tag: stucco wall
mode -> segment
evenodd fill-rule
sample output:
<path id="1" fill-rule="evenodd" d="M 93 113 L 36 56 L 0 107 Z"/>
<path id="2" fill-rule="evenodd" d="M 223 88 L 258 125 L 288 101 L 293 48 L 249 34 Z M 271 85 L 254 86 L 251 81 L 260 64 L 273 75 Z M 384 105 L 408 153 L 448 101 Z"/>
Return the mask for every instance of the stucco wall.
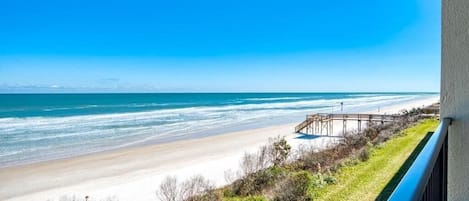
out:
<path id="1" fill-rule="evenodd" d="M 442 117 L 452 117 L 455 119 L 449 129 L 449 149 L 448 192 L 448 200 L 469 200 L 469 0 L 443 0 L 443 4 L 442 17 L 443 21 L 442 28 L 442 46 L 441 99 L 441 113 Z"/>

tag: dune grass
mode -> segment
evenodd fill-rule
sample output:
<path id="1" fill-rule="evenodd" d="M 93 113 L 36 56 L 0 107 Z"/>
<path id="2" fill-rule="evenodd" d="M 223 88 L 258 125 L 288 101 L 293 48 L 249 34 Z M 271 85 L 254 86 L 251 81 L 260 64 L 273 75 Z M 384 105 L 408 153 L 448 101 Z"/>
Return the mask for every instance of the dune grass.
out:
<path id="1" fill-rule="evenodd" d="M 422 148 L 430 136 L 428 132 L 434 131 L 438 125 L 438 121 L 433 119 L 427 119 L 403 131 L 393 138 L 371 149 L 370 157 L 368 161 L 358 163 L 354 165 L 347 165 L 341 168 L 335 176 L 338 181 L 336 184 L 328 185 L 316 192 L 315 200 L 329 200 L 333 201 L 346 200 L 386 200 L 394 188 L 398 183 Z"/>

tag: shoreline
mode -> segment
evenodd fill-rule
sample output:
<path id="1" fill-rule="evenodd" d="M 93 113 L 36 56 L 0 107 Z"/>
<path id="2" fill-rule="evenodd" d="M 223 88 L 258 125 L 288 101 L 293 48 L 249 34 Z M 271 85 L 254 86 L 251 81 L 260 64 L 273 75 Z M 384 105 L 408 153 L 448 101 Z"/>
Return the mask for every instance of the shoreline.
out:
<path id="1" fill-rule="evenodd" d="M 279 117 L 275 117 L 268 119 L 261 119 L 257 121 L 245 122 L 224 126 L 226 127 L 212 128 L 205 130 L 183 133 L 181 135 L 162 137 L 164 138 L 149 139 L 139 142 L 133 142 L 122 145 L 114 145 L 106 148 L 93 150 L 88 150 L 84 151 L 80 150 L 76 152 L 51 155 L 44 155 L 43 157 L 29 158 L 12 161 L 8 161 L 4 163 L 0 163 L 0 169 L 4 168 L 21 166 L 26 165 L 71 158 L 115 151 L 132 148 L 153 145 L 162 144 L 185 140 L 189 140 L 208 137 L 212 136 L 241 131 L 251 130 L 261 128 L 266 128 L 272 126 L 302 122 L 306 113 L 305 111 L 291 114 L 291 115 Z M 391 107 L 395 105 L 402 105 L 422 101 L 425 103 L 425 100 L 439 97 L 437 96 L 431 96 L 417 99 L 398 102 L 394 102 L 381 105 L 374 105 L 373 107 L 379 108 L 381 106 L 382 108 Z M 363 106 L 363 105 L 356 108 L 346 109 L 344 113 L 377 113 L 377 111 L 371 111 L 372 106 Z M 328 109 L 320 109 L 315 111 L 311 111 L 307 114 L 322 113 L 332 112 Z M 422 105 L 414 104 L 414 106 L 420 106 Z M 338 108 L 336 108 L 335 113 L 337 112 Z"/>
<path id="2" fill-rule="evenodd" d="M 156 200 L 155 192 L 161 180 L 167 175 L 177 175 L 179 179 L 184 179 L 195 174 L 200 174 L 213 181 L 219 186 L 224 184 L 223 172 L 229 168 L 237 168 L 238 162 L 244 152 L 256 150 L 259 146 L 266 143 L 269 138 L 284 135 L 290 143 L 296 144 L 304 140 L 298 139 L 298 135 L 293 133 L 293 129 L 299 122 L 238 131 L 226 132 L 201 138 L 180 140 L 172 142 L 134 147 L 127 147 L 101 152 L 61 159 L 16 166 L 0 168 L 0 186 L 5 187 L 0 190 L 0 200 L 20 201 L 57 199 L 64 195 L 83 197 L 87 195 L 100 199 L 110 196 L 116 196 L 121 200 L 139 200 L 143 201 Z M 432 98 L 380 108 L 380 113 L 389 113 L 433 103 L 439 99 Z M 320 146 L 332 141 L 333 136 L 324 136 L 306 142 Z"/>

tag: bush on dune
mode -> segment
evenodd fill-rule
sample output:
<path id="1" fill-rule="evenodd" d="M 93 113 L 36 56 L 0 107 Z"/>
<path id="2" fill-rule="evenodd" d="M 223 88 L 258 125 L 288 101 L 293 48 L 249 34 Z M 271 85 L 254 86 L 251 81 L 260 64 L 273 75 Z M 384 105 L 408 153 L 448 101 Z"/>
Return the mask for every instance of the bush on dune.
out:
<path id="1" fill-rule="evenodd" d="M 285 176 L 285 170 L 279 167 L 272 167 L 267 169 L 256 172 L 248 175 L 243 178 L 236 181 L 231 185 L 231 189 L 234 195 L 241 196 L 249 196 L 262 194 L 264 190 L 269 190 L 274 187 L 275 183 L 281 179 Z"/>
<path id="2" fill-rule="evenodd" d="M 280 136 L 278 137 L 269 139 L 269 143 L 267 145 L 261 146 L 257 152 L 253 153 L 245 153 L 242 158 L 240 164 L 241 175 L 244 176 L 260 171 L 272 166 L 279 166 L 284 164 L 290 155 L 291 147 L 285 138 Z"/>
<path id="3" fill-rule="evenodd" d="M 275 201 L 307 201 L 312 200 L 309 194 L 312 190 L 314 179 L 310 172 L 304 171 L 300 171 L 302 172 L 295 173 L 291 175 L 286 179 L 278 184 L 275 191 L 275 195 L 273 199 Z"/>
<path id="4" fill-rule="evenodd" d="M 287 142 L 284 137 L 276 137 L 278 138 L 269 139 L 269 143 L 267 145 L 263 146 L 255 153 L 245 153 L 240 162 L 240 168 L 241 172 L 238 180 L 234 181 L 231 186 L 232 194 L 239 196 L 249 196 L 261 194 L 265 191 L 274 187 L 275 182 L 282 178 L 284 175 L 284 170 L 280 166 L 284 164 L 290 154 L 291 147 Z M 229 174 L 225 174 L 225 178 L 232 178 Z"/>
<path id="5" fill-rule="evenodd" d="M 271 159 L 274 166 L 277 166 L 285 164 L 284 163 L 287 159 L 289 155 L 291 150 L 291 146 L 288 144 L 287 140 L 283 137 L 278 137 L 272 140 L 271 138 L 270 147 Z"/>
<path id="6" fill-rule="evenodd" d="M 222 200 L 222 196 L 219 192 L 215 190 L 214 185 L 208 180 L 202 176 L 198 175 L 192 177 L 185 181 L 181 183 L 179 183 L 176 177 L 169 176 L 165 178 L 161 184 L 159 189 L 156 193 L 157 197 L 162 201 L 215 201 Z"/>

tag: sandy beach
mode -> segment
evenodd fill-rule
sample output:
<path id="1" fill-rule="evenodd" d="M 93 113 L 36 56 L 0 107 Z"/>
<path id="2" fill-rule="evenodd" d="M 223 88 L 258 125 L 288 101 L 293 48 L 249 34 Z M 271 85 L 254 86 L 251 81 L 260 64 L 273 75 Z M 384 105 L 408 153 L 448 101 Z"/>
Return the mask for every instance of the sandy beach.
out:
<path id="1" fill-rule="evenodd" d="M 242 153 L 255 151 L 261 145 L 266 143 L 270 137 L 285 136 L 289 142 L 295 147 L 302 145 L 314 146 L 320 149 L 340 138 L 332 136 L 325 136 L 312 139 L 301 138 L 301 135 L 293 133 L 293 129 L 299 122 L 295 123 L 221 134 L 203 138 L 179 141 L 169 143 L 130 148 L 105 152 L 83 156 L 0 169 L 0 200 L 13 201 L 36 201 L 57 200 L 63 195 L 82 197 L 87 195 L 96 200 L 114 196 L 121 201 L 154 201 L 158 200 L 155 193 L 161 180 L 168 175 L 175 175 L 181 180 L 197 174 L 203 175 L 219 186 L 226 184 L 224 173 L 227 169 L 237 170 Z M 438 101 L 438 97 L 380 108 L 380 113 L 396 113 L 403 109 L 407 109 L 429 105 Z M 375 111 L 365 111 L 362 113 L 379 113 Z"/>

